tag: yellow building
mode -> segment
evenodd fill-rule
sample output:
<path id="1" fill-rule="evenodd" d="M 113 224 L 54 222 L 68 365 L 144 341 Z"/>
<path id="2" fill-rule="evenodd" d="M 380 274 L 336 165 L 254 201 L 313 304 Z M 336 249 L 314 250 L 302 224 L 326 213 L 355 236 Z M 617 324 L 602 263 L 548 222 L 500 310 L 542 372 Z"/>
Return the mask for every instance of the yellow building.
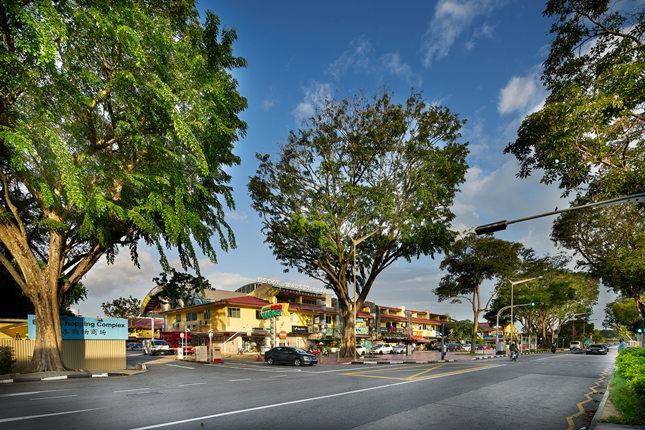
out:
<path id="1" fill-rule="evenodd" d="M 0 319 L 0 339 L 28 339 L 28 319 Z"/>
<path id="2" fill-rule="evenodd" d="M 280 345 L 288 345 L 306 348 L 324 340 L 330 332 L 333 335 L 338 313 L 332 306 L 330 294 L 265 283 L 252 283 L 244 286 L 237 290 L 238 296 L 221 299 L 186 307 L 158 312 L 165 318 L 165 331 L 191 332 L 191 340 L 194 345 L 207 344 L 210 336 L 214 345 L 220 345 L 222 353 L 256 353 Z"/>

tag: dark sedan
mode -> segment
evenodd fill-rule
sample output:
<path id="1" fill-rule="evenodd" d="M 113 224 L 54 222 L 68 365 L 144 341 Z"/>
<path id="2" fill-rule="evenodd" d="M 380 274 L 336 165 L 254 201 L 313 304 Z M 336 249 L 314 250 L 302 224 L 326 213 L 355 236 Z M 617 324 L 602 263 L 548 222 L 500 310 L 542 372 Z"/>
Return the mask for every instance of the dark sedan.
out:
<path id="1" fill-rule="evenodd" d="M 586 354 L 594 354 L 605 355 L 607 354 L 607 350 L 605 349 L 604 345 L 600 344 L 591 344 L 587 349 Z"/>
<path id="2" fill-rule="evenodd" d="M 265 353 L 265 360 L 269 365 L 278 364 L 292 364 L 296 366 L 308 365 L 312 366 L 318 362 L 317 358 L 315 355 L 307 353 L 305 350 L 295 347 L 275 347 Z"/>

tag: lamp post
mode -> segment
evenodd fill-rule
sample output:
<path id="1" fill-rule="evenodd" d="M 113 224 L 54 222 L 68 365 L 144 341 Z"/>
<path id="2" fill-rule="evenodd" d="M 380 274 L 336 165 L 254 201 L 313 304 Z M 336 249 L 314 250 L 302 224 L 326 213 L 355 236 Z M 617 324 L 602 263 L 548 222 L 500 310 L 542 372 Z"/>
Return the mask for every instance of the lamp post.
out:
<path id="1" fill-rule="evenodd" d="M 504 230 L 506 229 L 507 225 L 547 216 L 549 216 L 574 210 L 599 206 L 607 206 L 624 203 L 645 203 L 645 193 L 641 193 L 604 201 L 564 209 L 520 219 L 509 221 L 506 220 L 476 227 L 475 232 L 478 235 Z"/>
<path id="2" fill-rule="evenodd" d="M 187 323 L 185 327 L 184 345 L 184 353 L 188 354 L 187 353 L 187 342 L 188 338 L 187 337 L 187 333 L 191 331 L 190 330 L 187 326 Z"/>
<path id="3" fill-rule="evenodd" d="M 357 240 L 352 239 L 353 244 L 354 264 L 354 302 L 353 306 L 354 320 L 355 327 L 354 328 L 354 360 L 356 360 L 356 325 L 357 313 L 356 290 L 356 273 L 357 269 L 356 262 L 356 246 L 368 238 L 376 233 L 385 226 L 378 226 L 376 230 Z"/>
<path id="4" fill-rule="evenodd" d="M 499 344 L 499 317 L 501 313 L 505 310 L 511 308 L 512 310 L 513 305 L 509 305 L 502 308 L 498 311 L 497 315 L 496 332 L 496 336 L 497 340 L 496 344 Z M 541 302 L 537 302 L 539 303 L 531 303 L 525 304 L 515 305 L 515 307 L 532 306 L 536 305 L 537 304 L 541 304 Z"/>
<path id="5" fill-rule="evenodd" d="M 511 303 L 510 307 L 511 311 L 511 339 L 512 341 L 514 331 L 513 306 L 513 289 L 514 285 L 528 282 L 534 280 L 538 279 L 542 279 L 542 276 L 538 276 L 540 277 L 533 278 L 517 281 L 511 281 L 507 279 L 505 280 L 511 284 Z"/>

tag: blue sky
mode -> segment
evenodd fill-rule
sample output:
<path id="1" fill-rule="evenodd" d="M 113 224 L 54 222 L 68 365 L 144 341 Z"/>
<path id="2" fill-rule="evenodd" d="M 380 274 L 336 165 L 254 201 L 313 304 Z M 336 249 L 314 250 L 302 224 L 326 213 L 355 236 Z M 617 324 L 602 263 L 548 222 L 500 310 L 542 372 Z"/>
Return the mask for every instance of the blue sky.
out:
<path id="1" fill-rule="evenodd" d="M 320 287 L 316 281 L 294 272 L 286 273 L 264 242 L 260 219 L 252 208 L 246 185 L 257 167 L 255 152 L 275 154 L 277 143 L 282 142 L 325 97 L 339 95 L 342 99 L 363 89 L 371 94 L 387 84 L 402 103 L 413 88 L 422 91 L 426 101 L 447 106 L 468 121 L 462 132 L 462 141 L 469 141 L 468 174 L 452 209 L 457 216 L 452 229 L 461 231 L 494 221 L 518 219 L 570 206 L 556 186 L 539 184 L 539 175 L 526 179 L 515 178 L 519 166 L 513 156 L 503 154 L 504 147 L 513 140 L 523 117 L 539 108 L 546 95 L 540 81 L 541 65 L 549 53 L 551 20 L 541 16 L 546 4 L 539 1 L 513 0 L 442 0 L 393 3 L 382 1 L 321 2 L 201 1 L 199 11 L 210 10 L 220 17 L 223 26 L 236 28 L 238 36 L 233 53 L 248 60 L 248 68 L 233 71 L 250 106 L 241 116 L 249 125 L 247 136 L 237 144 L 235 152 L 243 162 L 231 170 L 236 208 L 226 216 L 236 236 L 238 249 L 218 253 L 218 265 L 203 261 L 202 270 L 214 287 L 231 290 L 260 277 Z M 471 306 L 438 303 L 432 292 L 442 276 L 440 254 L 434 261 L 428 257 L 410 263 L 399 261 L 378 278 L 368 298 L 382 305 L 445 313 L 459 319 L 472 319 Z M 161 269 L 155 249 L 140 248 L 141 270 L 131 264 L 128 251 L 121 252 L 114 265 L 108 267 L 103 258 L 84 280 L 91 296 L 78 306 L 83 315 L 102 315 L 100 303 L 129 295 L 143 299 Z M 495 235 L 506 240 L 520 241 L 540 254 L 559 252 L 549 238 L 552 217 L 515 224 Z M 601 301 L 592 318 L 597 326 L 602 323 L 604 304 L 614 298 L 602 290 Z M 167 255 L 180 268 L 173 250 Z"/>

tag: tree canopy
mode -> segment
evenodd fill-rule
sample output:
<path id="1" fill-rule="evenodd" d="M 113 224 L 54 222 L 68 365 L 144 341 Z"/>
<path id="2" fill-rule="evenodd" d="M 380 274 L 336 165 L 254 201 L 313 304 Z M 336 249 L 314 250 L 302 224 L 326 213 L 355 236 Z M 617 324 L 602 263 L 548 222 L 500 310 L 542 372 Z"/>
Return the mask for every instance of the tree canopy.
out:
<path id="1" fill-rule="evenodd" d="M 198 269 L 197 248 L 215 262 L 216 252 L 210 239 L 218 235 L 220 249 L 235 247 L 234 234 L 224 220 L 224 206 L 233 207 L 229 176 L 224 167 L 240 163 L 232 151 L 234 142 L 245 133 L 246 124 L 237 117 L 247 103 L 237 90 L 237 81 L 229 74 L 232 69 L 246 66 L 246 60 L 232 56 L 235 29 L 219 29 L 219 19 L 209 11 L 202 26 L 193 0 L 118 2 L 104 0 L 50 1 L 29 1 L 3 0 L 0 19 L 2 25 L 0 103 L 0 238 L 3 248 L 0 260 L 35 306 L 38 337 L 30 371 L 62 370 L 60 325 L 56 305 L 60 296 L 74 286 L 104 254 L 111 263 L 121 246 L 127 246 L 136 265 L 139 240 L 157 247 L 164 269 L 170 270 L 163 247 L 176 247 L 182 266 Z"/>
<path id="2" fill-rule="evenodd" d="M 142 302 L 139 300 L 129 295 L 129 298 L 121 297 L 110 302 L 105 302 L 101 304 L 101 306 L 106 316 L 113 318 L 127 318 L 139 316 Z"/>
<path id="3" fill-rule="evenodd" d="M 550 93 L 541 110 L 526 117 L 518 131 L 517 140 L 506 147 L 505 152 L 515 155 L 520 163 L 519 177 L 528 177 L 535 170 L 543 171 L 542 183 L 558 183 L 565 195 L 574 190 L 583 190 L 591 200 L 596 197 L 610 198 L 645 192 L 645 162 L 644 145 L 645 118 L 643 111 L 645 104 L 645 6 L 638 2 L 601 0 L 549 0 L 544 15 L 555 19 L 551 32 L 554 36 L 548 58 L 544 63 L 543 82 Z"/>
<path id="4" fill-rule="evenodd" d="M 268 154 L 257 154 L 260 166 L 248 185 L 254 207 L 263 219 L 263 232 L 275 256 L 288 270 L 293 268 L 328 286 L 338 297 L 343 331 L 341 351 L 343 355 L 353 354 L 353 333 L 355 324 L 351 310 L 364 302 L 378 274 L 401 258 L 408 260 L 445 251 L 452 241 L 453 234 L 449 229 L 454 216 L 450 207 L 466 172 L 467 144 L 458 142 L 463 121 L 446 107 L 426 104 L 419 93 L 412 93 L 404 104 L 395 103 L 391 92 L 386 88 L 370 97 L 363 93 L 343 99 L 327 99 L 304 124 L 303 128 L 290 133 L 285 143 L 280 145 L 277 161 L 273 161 Z M 355 273 L 358 298 L 354 304 L 350 287 Z M 354 255 L 352 244 L 363 239 Z"/>
<path id="5" fill-rule="evenodd" d="M 641 317 L 645 317 L 645 221 L 642 208 L 632 204 L 623 204 L 594 209 L 583 209 L 562 214 L 555 220 L 551 235 L 552 240 L 559 246 L 572 250 L 582 258 L 576 264 L 588 270 L 591 275 L 602 280 L 604 286 L 611 289 L 620 296 L 634 300 Z"/>
<path id="6" fill-rule="evenodd" d="M 161 291 L 157 294 L 158 298 L 173 309 L 184 306 L 190 306 L 195 304 L 195 297 L 201 293 L 210 288 L 210 284 L 208 280 L 185 273 L 178 272 L 174 269 L 171 269 L 172 276 L 169 278 L 167 273 L 163 272 L 157 277 L 152 280 L 156 285 L 163 287 Z"/>

